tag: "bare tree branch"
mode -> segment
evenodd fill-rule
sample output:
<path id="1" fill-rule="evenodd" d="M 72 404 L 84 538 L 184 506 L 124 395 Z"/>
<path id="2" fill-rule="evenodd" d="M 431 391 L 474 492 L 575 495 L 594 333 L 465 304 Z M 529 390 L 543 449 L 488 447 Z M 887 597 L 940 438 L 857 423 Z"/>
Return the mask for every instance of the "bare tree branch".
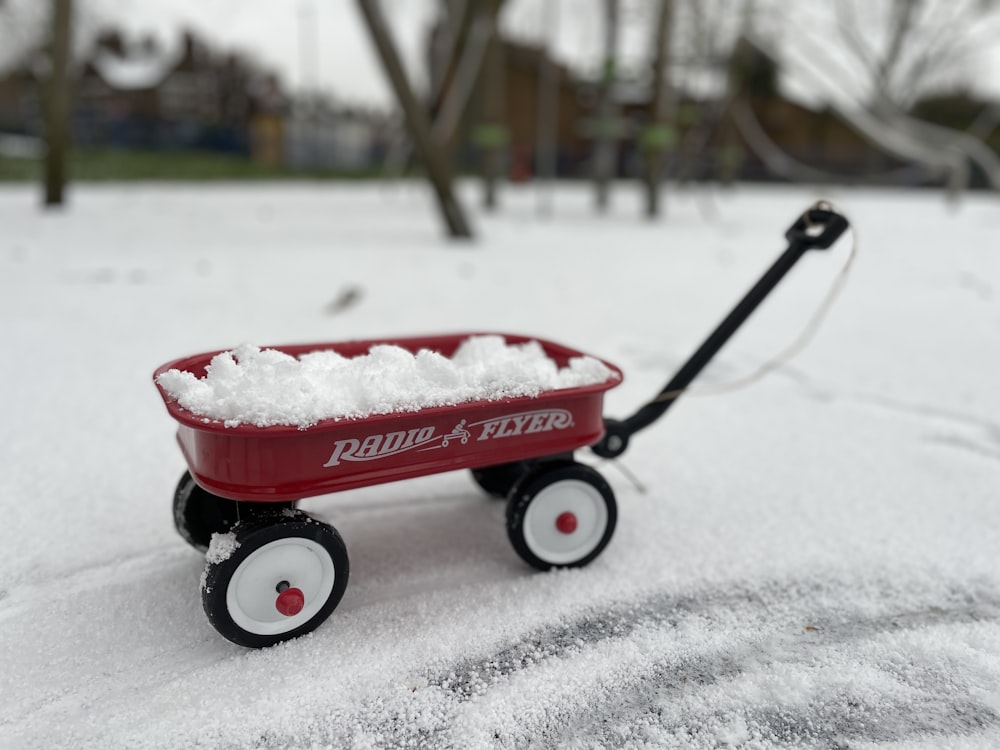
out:
<path id="1" fill-rule="evenodd" d="M 884 94 L 890 91 L 892 78 L 900 64 L 901 59 L 904 53 L 905 46 L 910 40 L 914 14 L 919 8 L 922 0 L 893 0 L 889 10 L 891 35 L 885 53 L 879 61 L 875 73 L 876 86 L 879 93 Z"/>

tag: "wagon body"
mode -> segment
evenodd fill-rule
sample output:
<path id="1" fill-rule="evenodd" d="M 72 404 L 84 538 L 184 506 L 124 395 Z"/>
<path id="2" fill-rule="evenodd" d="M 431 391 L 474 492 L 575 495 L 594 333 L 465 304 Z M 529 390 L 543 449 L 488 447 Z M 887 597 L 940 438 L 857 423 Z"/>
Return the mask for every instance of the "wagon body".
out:
<path id="1" fill-rule="evenodd" d="M 538 396 L 479 401 L 357 418 L 326 419 L 304 430 L 294 426 L 257 426 L 245 424 L 231 428 L 188 412 L 159 389 L 171 415 L 179 424 L 177 439 L 195 482 L 215 495 L 234 500 L 258 502 L 280 502 L 456 469 L 469 469 L 570 452 L 597 442 L 605 432 L 602 411 L 603 393 L 621 382 L 621 370 L 604 362 L 618 376 L 600 384 L 542 392 Z M 270 347 L 294 356 L 321 350 L 334 350 L 346 358 L 366 354 L 373 345 L 394 344 L 413 353 L 426 348 L 450 357 L 462 342 L 477 333 L 459 334 Z M 560 368 L 583 353 L 553 342 L 518 335 L 502 334 L 510 345 L 536 340 Z M 199 378 L 218 350 L 169 362 L 156 371 L 156 376 L 172 368 L 189 371 Z"/>
<path id="2" fill-rule="evenodd" d="M 589 565 L 610 542 L 617 522 L 617 505 L 612 488 L 596 469 L 573 458 L 573 451 L 588 446 L 599 456 L 610 459 L 623 455 L 632 436 L 660 418 L 806 251 L 829 248 L 848 227 L 847 220 L 822 202 L 804 212 L 786 233 L 788 247 L 655 397 L 624 420 L 602 417 L 603 394 L 621 381 L 621 371 L 604 362 L 618 376 L 596 385 L 546 391 L 537 396 L 478 401 L 367 417 L 323 420 L 310 427 L 241 425 L 232 427 L 187 412 L 160 389 L 170 415 L 180 424 L 176 435 L 188 467 L 174 494 L 174 522 L 180 535 L 195 548 L 209 552 L 201 587 L 202 603 L 209 621 L 224 638 L 248 647 L 268 646 L 313 631 L 337 608 L 348 582 L 349 564 L 346 546 L 334 526 L 294 506 L 300 498 L 451 470 L 472 469 L 472 478 L 486 493 L 506 500 L 506 532 L 516 554 L 539 570 Z M 393 344 L 414 353 L 426 348 L 450 358 L 462 342 L 475 333 L 272 347 L 293 356 L 330 349 L 348 358 L 366 354 L 374 344 Z M 560 368 L 582 353 L 552 342 L 515 335 L 502 335 L 511 345 L 535 340 Z M 175 367 L 203 377 L 216 351 L 167 362 L 153 377 Z"/>

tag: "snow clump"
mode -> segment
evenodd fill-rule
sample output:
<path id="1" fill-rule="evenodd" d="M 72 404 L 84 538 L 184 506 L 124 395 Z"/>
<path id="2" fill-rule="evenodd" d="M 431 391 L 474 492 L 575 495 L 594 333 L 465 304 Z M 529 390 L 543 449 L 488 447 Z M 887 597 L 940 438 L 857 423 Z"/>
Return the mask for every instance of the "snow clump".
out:
<path id="1" fill-rule="evenodd" d="M 225 561 L 239 548 L 240 544 L 237 540 L 234 533 L 229 532 L 227 533 L 213 533 L 211 537 L 210 544 L 206 556 L 207 563 L 216 564 Z"/>
<path id="2" fill-rule="evenodd" d="M 537 341 L 508 345 L 501 335 L 484 335 L 465 339 L 450 359 L 426 348 L 414 354 L 396 345 L 373 345 L 367 354 L 347 359 L 333 350 L 321 350 L 294 357 L 283 352 L 246 345 L 214 356 L 202 379 L 189 372 L 172 369 L 159 375 L 156 382 L 183 408 L 199 416 L 223 422 L 228 428 L 247 423 L 258 426 L 293 425 L 303 429 L 327 418 L 353 418 L 475 401 L 527 396 L 533 397 L 545 391 L 602 383 L 619 375 L 592 356 L 573 357 L 565 368 L 559 368 Z"/>

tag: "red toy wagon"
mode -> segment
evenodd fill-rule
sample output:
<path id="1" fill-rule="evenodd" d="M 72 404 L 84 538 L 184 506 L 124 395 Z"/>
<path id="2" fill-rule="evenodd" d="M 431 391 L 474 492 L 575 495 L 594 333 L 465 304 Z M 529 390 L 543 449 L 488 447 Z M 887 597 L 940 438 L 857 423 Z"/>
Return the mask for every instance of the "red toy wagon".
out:
<path id="1" fill-rule="evenodd" d="M 788 232 L 789 247 L 658 395 L 625 421 L 602 417 L 603 394 L 620 382 L 621 371 L 605 362 L 614 375 L 603 383 L 546 391 L 536 396 L 486 400 L 357 418 L 325 419 L 310 427 L 238 425 L 234 427 L 187 412 L 160 387 L 169 414 L 179 423 L 177 438 L 188 467 L 174 494 L 174 514 L 177 530 L 191 545 L 208 553 L 202 584 L 203 605 L 210 622 L 227 639 L 250 648 L 266 646 L 315 630 L 335 609 L 347 587 L 349 566 L 346 547 L 335 528 L 294 507 L 301 498 L 446 471 L 468 468 L 484 491 L 507 500 L 507 531 L 514 550 L 527 563 L 541 570 L 587 565 L 601 553 L 611 539 L 618 515 L 612 488 L 594 468 L 575 461 L 573 452 L 590 446 L 599 456 L 613 458 L 623 453 L 631 436 L 660 417 L 808 248 L 828 248 L 847 228 L 847 220 L 825 205 L 809 209 Z M 413 353 L 426 348 L 449 358 L 470 333 L 411 338 L 271 347 L 294 357 L 328 349 L 348 358 L 365 354 L 375 344 L 393 344 Z M 582 353 L 552 342 L 505 334 L 508 345 L 535 340 L 560 368 Z M 216 351 L 168 362 L 156 371 L 154 378 L 174 368 L 202 377 Z"/>

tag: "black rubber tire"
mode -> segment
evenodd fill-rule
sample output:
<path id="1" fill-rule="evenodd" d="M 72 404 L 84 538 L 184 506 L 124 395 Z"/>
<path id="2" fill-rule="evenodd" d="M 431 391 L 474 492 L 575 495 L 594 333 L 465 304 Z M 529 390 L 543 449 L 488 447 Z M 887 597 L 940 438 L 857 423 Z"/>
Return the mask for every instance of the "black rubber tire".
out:
<path id="1" fill-rule="evenodd" d="M 228 533 L 239 520 L 247 520 L 266 515 L 272 515 L 286 509 L 294 509 L 295 502 L 257 503 L 240 502 L 216 496 L 198 485 L 187 470 L 181 478 L 175 491 L 173 502 L 173 517 L 176 530 L 187 543 L 202 552 L 207 552 L 213 533 Z"/>
<path id="2" fill-rule="evenodd" d="M 537 463 L 527 460 L 518 461 L 470 470 L 472 477 L 479 487 L 493 497 L 504 499 L 508 497 L 512 488 L 516 485 L 518 481 L 533 469 Z"/>
<path id="3" fill-rule="evenodd" d="M 202 601 L 204 610 L 212 626 L 229 641 L 248 648 L 263 648 L 304 635 L 321 625 L 338 605 L 346 590 L 349 577 L 349 562 L 345 544 L 336 529 L 300 510 L 289 510 L 277 515 L 239 523 L 233 530 L 227 549 L 219 540 L 209 554 L 202 582 Z M 322 590 L 314 597 L 307 591 L 303 611 L 286 619 L 269 611 L 269 619 L 259 619 L 257 614 L 241 604 L 240 591 L 250 591 L 250 605 L 266 604 L 282 590 L 277 586 L 285 580 L 292 586 L 300 586 L 295 577 L 306 578 L 316 565 L 332 567 L 332 587 L 327 594 Z M 274 554 L 282 545 L 267 546 L 277 542 L 289 545 L 299 552 L 306 550 L 311 565 L 307 571 L 291 569 L 284 553 Z M 247 578 L 246 588 L 241 588 L 243 573 Z M 230 599 L 230 586 L 235 589 Z M 229 610 L 233 601 L 235 610 Z"/>
<path id="4" fill-rule="evenodd" d="M 543 571 L 555 568 L 573 568 L 587 565 L 599 556 L 612 538 L 617 523 L 617 505 L 612 489 L 597 471 L 586 465 L 570 461 L 543 464 L 524 477 L 513 489 L 507 505 L 507 534 L 515 551 L 528 564 Z M 574 510 L 585 518 L 583 528 L 576 528 L 577 515 L 573 514 L 574 532 L 553 534 L 549 525 L 561 512 Z M 554 544 L 540 543 L 539 537 L 548 537 Z M 545 492 L 559 484 L 560 493 Z M 570 539 L 578 531 L 582 535 L 576 540 Z"/>

